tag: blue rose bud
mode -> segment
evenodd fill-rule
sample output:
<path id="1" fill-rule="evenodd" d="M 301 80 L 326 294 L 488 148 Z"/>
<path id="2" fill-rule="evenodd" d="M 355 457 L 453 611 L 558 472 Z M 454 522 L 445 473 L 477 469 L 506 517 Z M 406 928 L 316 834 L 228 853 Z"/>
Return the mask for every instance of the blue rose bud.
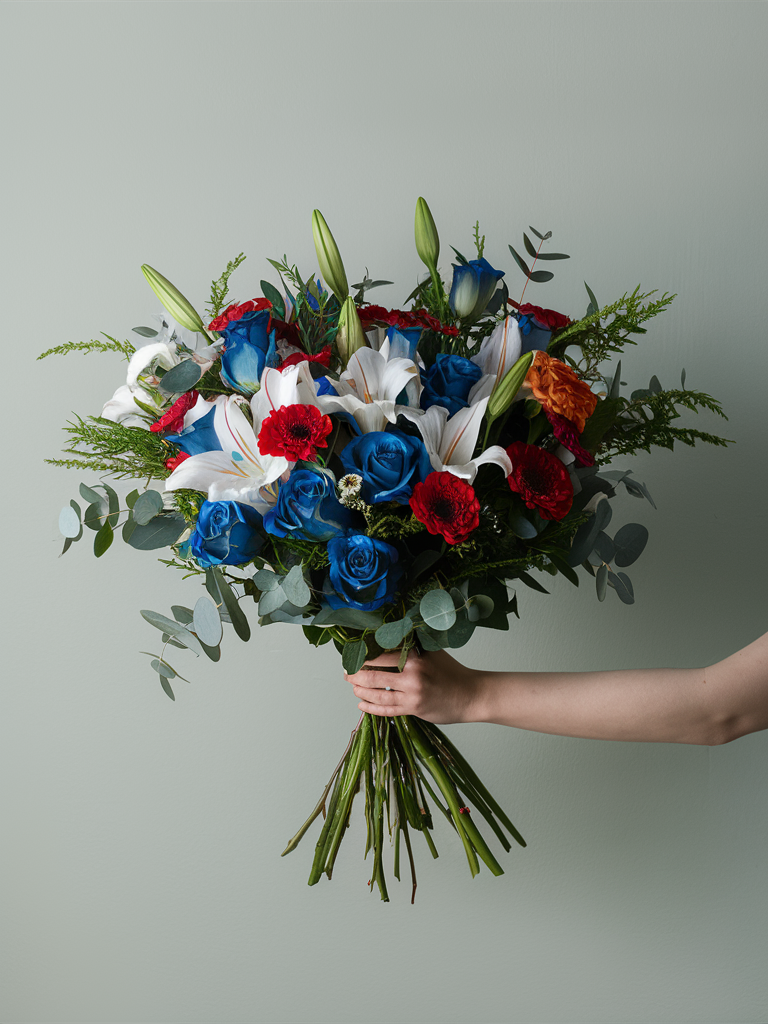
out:
<path id="1" fill-rule="evenodd" d="M 221 360 L 221 377 L 228 386 L 243 394 L 252 395 L 259 389 L 261 376 L 265 366 L 275 363 L 275 331 L 269 332 L 270 310 L 247 311 L 239 319 L 230 321 L 222 331 L 225 341 L 225 345 Z"/>
<path id="2" fill-rule="evenodd" d="M 363 478 L 361 497 L 368 505 L 391 500 L 405 505 L 409 500 L 415 484 L 423 481 L 432 469 L 427 451 L 420 438 L 409 436 L 398 430 L 368 432 L 353 439 L 339 455 L 346 474 L 355 473 Z"/>
<path id="3" fill-rule="evenodd" d="M 324 542 L 336 536 L 345 529 L 356 525 L 361 519 L 337 500 L 334 480 L 331 475 L 319 471 L 295 469 L 286 482 L 281 483 L 276 506 L 264 515 L 264 529 L 273 536 Z"/>
<path id="4" fill-rule="evenodd" d="M 206 569 L 218 564 L 243 565 L 251 561 L 260 551 L 266 539 L 259 531 L 261 524 L 261 516 L 255 509 L 242 503 L 231 501 L 205 501 L 201 506 L 195 530 L 189 539 L 189 549 L 200 565 Z"/>
<path id="5" fill-rule="evenodd" d="M 332 590 L 326 587 L 325 598 L 332 608 L 350 607 L 366 611 L 375 609 L 392 600 L 403 571 L 398 562 L 398 551 L 386 542 L 356 533 L 348 533 L 330 540 L 327 548 L 330 561 L 329 583 Z"/>
<path id="6" fill-rule="evenodd" d="M 440 353 L 436 357 L 436 361 L 422 377 L 424 386 L 421 396 L 421 408 L 426 409 L 433 405 L 438 405 L 447 409 L 450 415 L 467 406 L 469 394 L 474 385 L 482 378 L 482 369 L 465 357 Z"/>
<path id="7" fill-rule="evenodd" d="M 451 308 L 456 316 L 461 319 L 470 321 L 475 320 L 481 315 L 496 290 L 497 282 L 504 276 L 504 272 L 495 270 L 485 259 L 471 260 L 467 264 L 453 265 L 453 276 L 449 300 Z"/>

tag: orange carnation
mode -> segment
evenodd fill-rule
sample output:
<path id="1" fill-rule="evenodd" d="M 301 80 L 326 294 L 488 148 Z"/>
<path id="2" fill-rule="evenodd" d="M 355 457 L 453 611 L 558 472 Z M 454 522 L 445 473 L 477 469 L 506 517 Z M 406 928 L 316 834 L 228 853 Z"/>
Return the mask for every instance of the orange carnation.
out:
<path id="1" fill-rule="evenodd" d="M 542 351 L 536 351 L 533 361 L 525 379 L 523 386 L 531 390 L 534 397 L 547 409 L 570 420 L 581 434 L 584 429 L 587 420 L 592 414 L 597 404 L 597 397 L 568 365 Z"/>

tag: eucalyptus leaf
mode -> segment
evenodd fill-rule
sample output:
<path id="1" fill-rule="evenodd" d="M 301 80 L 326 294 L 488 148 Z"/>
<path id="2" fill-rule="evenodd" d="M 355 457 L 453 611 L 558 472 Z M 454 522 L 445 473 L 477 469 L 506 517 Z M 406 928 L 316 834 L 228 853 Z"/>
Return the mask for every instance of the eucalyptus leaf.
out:
<path id="1" fill-rule="evenodd" d="M 66 538 L 70 539 L 74 539 L 80 534 L 82 529 L 79 515 L 71 505 L 64 506 L 59 515 L 58 525 L 60 533 Z"/>
<path id="2" fill-rule="evenodd" d="M 184 606 L 172 605 L 171 610 L 175 620 L 179 623 L 184 625 L 188 625 L 193 622 L 194 616 L 193 610 Z"/>
<path id="3" fill-rule="evenodd" d="M 65 538 L 64 544 L 61 552 L 59 558 L 68 551 L 71 546 L 73 542 L 73 538 Z"/>
<path id="4" fill-rule="evenodd" d="M 82 498 L 90 504 L 101 504 L 105 500 L 103 496 L 93 489 L 82 483 L 79 486 L 79 492 Z"/>
<path id="5" fill-rule="evenodd" d="M 630 523 L 622 527 L 617 533 L 614 539 L 616 550 L 614 561 L 617 566 L 626 567 L 634 563 L 642 553 L 647 543 L 649 534 L 647 528 L 640 524 Z"/>
<path id="6" fill-rule="evenodd" d="M 204 653 L 208 658 L 214 662 L 218 662 L 221 657 L 220 645 L 213 646 L 209 646 L 201 642 L 201 646 Z"/>
<path id="7" fill-rule="evenodd" d="M 613 587 L 622 602 L 629 605 L 634 604 L 634 594 L 632 585 L 628 576 L 624 573 L 611 573 L 608 578 L 608 584 Z"/>
<path id="8" fill-rule="evenodd" d="M 663 390 L 662 386 L 657 376 L 653 375 L 650 380 L 649 385 L 649 390 L 654 393 L 658 393 Z"/>
<path id="9" fill-rule="evenodd" d="M 209 647 L 217 647 L 222 639 L 222 624 L 217 607 L 207 596 L 203 595 L 198 600 L 193 611 L 193 628 L 201 643 Z"/>
<path id="10" fill-rule="evenodd" d="M 136 489 L 134 489 L 126 496 L 125 501 L 128 508 L 132 509 L 135 503 L 139 496 L 140 492 Z"/>
<path id="11" fill-rule="evenodd" d="M 254 574 L 252 578 L 256 586 L 260 591 L 265 592 L 274 590 L 281 584 L 277 574 L 266 569 L 259 569 Z"/>
<path id="12" fill-rule="evenodd" d="M 152 338 L 157 337 L 158 331 L 149 327 L 139 326 L 132 329 L 133 332 L 136 333 L 145 338 Z"/>
<path id="13" fill-rule="evenodd" d="M 148 622 L 163 633 L 167 633 L 183 642 L 185 646 L 198 656 L 202 651 L 199 639 L 184 626 L 177 622 L 151 610 L 141 610 L 140 614 Z"/>
<path id="14" fill-rule="evenodd" d="M 523 234 L 524 245 L 528 254 L 535 259 L 538 255 L 535 247 L 525 232 Z"/>
<path id="15" fill-rule="evenodd" d="M 509 526 L 513 534 L 521 539 L 528 540 L 535 538 L 538 534 L 536 526 L 522 514 L 513 515 L 509 522 Z"/>
<path id="16" fill-rule="evenodd" d="M 352 643 L 345 644 L 342 655 L 342 664 L 345 672 L 349 674 L 354 674 L 360 671 L 365 663 L 367 656 L 367 648 L 364 640 L 360 640 Z"/>
<path id="17" fill-rule="evenodd" d="M 609 563 L 613 560 L 616 549 L 613 541 L 605 532 L 600 531 L 595 538 L 593 549 L 599 556 L 602 562 Z"/>
<path id="18" fill-rule="evenodd" d="M 136 525 L 128 539 L 129 545 L 139 550 L 152 550 L 170 546 L 177 541 L 186 528 L 187 525 L 183 515 L 175 513 L 164 513 L 155 517 L 151 522 L 145 525 Z"/>
<path id="19" fill-rule="evenodd" d="M 109 514 L 107 521 L 113 529 L 117 526 L 119 518 L 120 503 L 117 493 L 112 487 L 107 484 L 102 485 L 107 495 Z"/>
<path id="20" fill-rule="evenodd" d="M 404 639 L 411 631 L 413 627 L 413 621 L 408 615 L 398 620 L 385 623 L 376 630 L 375 637 L 377 643 L 384 649 L 393 649 L 399 647 L 402 643 Z"/>
<path id="21" fill-rule="evenodd" d="M 129 543 L 131 536 L 137 525 L 131 515 L 122 526 L 122 538 L 125 543 Z"/>
<path id="22" fill-rule="evenodd" d="M 535 283 L 543 283 L 553 279 L 554 275 L 552 272 L 543 270 L 534 270 L 529 275 L 529 279 Z"/>
<path id="23" fill-rule="evenodd" d="M 453 649 L 463 647 L 471 639 L 476 627 L 476 623 L 465 616 L 461 616 L 447 632 L 447 636 L 448 646 Z"/>
<path id="24" fill-rule="evenodd" d="M 383 615 L 377 611 L 365 611 L 348 607 L 336 609 L 325 607 L 313 618 L 311 625 L 318 626 L 339 625 L 359 629 L 375 629 L 383 623 Z"/>
<path id="25" fill-rule="evenodd" d="M 311 591 L 304 578 L 302 565 L 294 565 L 282 581 L 281 586 L 288 600 L 293 604 L 299 608 L 305 607 L 311 600 Z"/>
<path id="26" fill-rule="evenodd" d="M 590 300 L 590 306 L 587 311 L 587 315 L 590 315 L 599 311 L 600 307 L 594 293 L 585 280 L 584 284 Z"/>
<path id="27" fill-rule="evenodd" d="M 622 365 L 620 359 L 617 364 L 614 376 L 612 380 L 608 397 L 614 400 L 619 398 L 621 382 L 621 369 Z"/>
<path id="28" fill-rule="evenodd" d="M 175 696 L 173 691 L 168 680 L 164 675 L 160 675 L 160 679 L 161 685 L 164 691 L 171 700 L 175 701 Z"/>
<path id="29" fill-rule="evenodd" d="M 421 599 L 419 606 L 420 614 L 426 625 L 437 631 L 443 631 L 449 629 L 456 620 L 456 612 L 452 598 L 445 590 L 437 588 L 427 592 Z"/>
<path id="30" fill-rule="evenodd" d="M 609 570 L 607 565 L 603 564 L 598 568 L 596 575 L 596 589 L 598 600 L 602 602 L 605 600 Z"/>
<path id="31" fill-rule="evenodd" d="M 259 617 L 269 615 L 285 604 L 288 599 L 281 585 L 269 591 L 262 592 L 258 607 Z"/>
<path id="32" fill-rule="evenodd" d="M 213 568 L 207 571 L 215 575 L 224 606 L 229 614 L 234 629 L 239 638 L 245 642 L 249 641 L 251 634 L 250 626 L 235 594 L 225 579 Z"/>
<path id="33" fill-rule="evenodd" d="M 163 499 L 158 491 L 149 489 L 139 495 L 134 504 L 132 511 L 133 517 L 138 526 L 145 526 L 161 512 L 163 508 Z"/>
<path id="34" fill-rule="evenodd" d="M 260 284 L 262 295 L 272 303 L 273 312 L 275 317 L 279 320 L 284 320 L 285 316 L 285 305 L 283 297 L 277 288 L 268 281 L 262 280 Z"/>
<path id="35" fill-rule="evenodd" d="M 83 522 L 85 526 L 94 531 L 100 530 L 104 519 L 104 515 L 108 506 L 104 498 L 89 505 L 86 509 L 83 518 Z"/>
<path id="36" fill-rule="evenodd" d="M 100 557 L 106 552 L 113 542 L 114 536 L 114 532 L 108 518 L 97 533 L 94 539 L 94 553 L 96 557 Z"/>
<path id="37" fill-rule="evenodd" d="M 538 252 L 538 260 L 559 260 L 568 259 L 571 257 L 569 255 L 560 253 L 544 252 Z"/>
<path id="38" fill-rule="evenodd" d="M 549 557 L 559 573 L 563 575 L 571 584 L 577 587 L 579 586 L 579 578 L 577 574 L 574 570 L 562 556 L 555 552 L 550 552 Z"/>
<path id="39" fill-rule="evenodd" d="M 510 244 L 508 247 L 519 268 L 526 276 L 530 276 L 530 268 Z"/>
<path id="40" fill-rule="evenodd" d="M 422 549 L 415 557 L 411 563 L 409 571 L 411 582 L 428 569 L 442 556 L 440 550 L 426 549 Z"/>
<path id="41" fill-rule="evenodd" d="M 416 632 L 419 642 L 424 650 L 432 652 L 436 651 L 443 650 L 449 646 L 447 631 L 434 631 L 418 628 Z"/>
<path id="42" fill-rule="evenodd" d="M 680 382 L 682 390 L 683 389 L 685 389 L 686 372 L 684 368 L 683 368 L 681 372 L 681 377 Z"/>
<path id="43" fill-rule="evenodd" d="M 155 658 L 150 663 L 151 667 L 161 675 L 168 679 L 174 678 L 177 674 L 173 668 L 168 663 L 163 660 Z"/>
<path id="44" fill-rule="evenodd" d="M 184 393 L 192 389 L 199 381 L 202 375 L 202 366 L 190 358 L 183 360 L 164 374 L 159 384 L 159 390 L 164 394 L 169 396 Z"/>
<path id="45" fill-rule="evenodd" d="M 478 594 L 469 598 L 469 606 L 467 609 L 467 614 L 469 621 L 473 623 L 487 619 L 492 615 L 495 606 L 492 598 L 484 594 Z"/>
<path id="46" fill-rule="evenodd" d="M 332 635 L 328 630 L 321 627 L 317 627 L 312 625 L 303 625 L 303 631 L 307 639 L 313 646 L 318 647 L 327 643 L 332 639 Z"/>

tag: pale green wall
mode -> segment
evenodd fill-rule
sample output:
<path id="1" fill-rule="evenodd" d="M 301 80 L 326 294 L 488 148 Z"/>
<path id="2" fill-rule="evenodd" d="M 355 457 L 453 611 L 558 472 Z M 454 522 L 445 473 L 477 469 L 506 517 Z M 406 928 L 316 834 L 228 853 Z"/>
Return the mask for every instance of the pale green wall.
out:
<path id="1" fill-rule="evenodd" d="M 4 1022 L 503 1022 L 765 1021 L 768 1016 L 766 961 L 768 735 L 756 735 L 722 748 L 587 742 L 481 726 L 451 728 L 531 843 L 505 858 L 506 876 L 471 880 L 453 836 L 440 829 L 437 863 L 419 847 L 420 886 L 415 909 L 403 884 L 388 907 L 367 894 L 358 817 L 330 885 L 305 886 L 313 840 L 283 861 L 281 846 L 311 807 L 357 715 L 333 651 L 314 652 L 290 626 L 259 633 L 247 648 L 231 637 L 220 666 L 189 663 L 175 705 L 166 700 L 139 652 L 155 641 L 137 610 L 195 601 L 198 585 L 117 544 L 98 564 L 83 546 L 59 560 L 55 519 L 80 477 L 41 464 L 61 446 L 59 426 L 72 411 L 96 413 L 123 373 L 111 357 L 33 362 L 42 348 L 107 332 L 123 338 L 157 309 L 138 267 L 150 261 L 201 305 L 208 281 L 241 249 L 250 257 L 235 281 L 240 298 L 251 297 L 270 257 L 284 254 L 312 268 L 311 209 L 323 208 L 354 278 L 365 268 L 398 284 L 380 297 L 394 305 L 409 292 L 419 265 L 410 239 L 415 198 L 428 196 L 444 241 L 466 251 L 476 217 L 488 236 L 487 257 L 519 282 L 506 248 L 530 224 L 555 230 L 555 246 L 573 255 L 551 284 L 528 290 L 529 299 L 579 314 L 585 277 L 604 302 L 637 284 L 679 292 L 679 298 L 625 362 L 625 380 L 643 387 L 652 372 L 672 386 L 685 366 L 690 386 L 717 394 L 728 411 L 733 450 L 696 449 L 638 458 L 633 467 L 657 499 L 658 511 L 626 497 L 613 522 L 640 518 L 652 539 L 633 575 L 638 601 L 633 609 L 557 582 L 549 599 L 526 591 L 511 633 L 478 636 L 464 653 L 472 665 L 552 669 L 704 664 L 725 656 L 766 629 L 765 181 L 766 5 L 749 3 L 170 3 L 6 3 L 3 22 L 4 369 L 5 677 L 2 689 L 2 896 L 0 1005 Z"/>

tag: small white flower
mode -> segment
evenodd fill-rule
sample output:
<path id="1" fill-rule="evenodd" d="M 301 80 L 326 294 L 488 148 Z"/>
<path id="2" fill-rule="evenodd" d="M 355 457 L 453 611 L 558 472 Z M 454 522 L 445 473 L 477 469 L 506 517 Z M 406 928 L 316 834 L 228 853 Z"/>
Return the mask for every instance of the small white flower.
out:
<path id="1" fill-rule="evenodd" d="M 352 497 L 356 497 L 360 492 L 363 480 L 361 476 L 354 473 L 350 473 L 341 478 L 338 485 L 340 490 L 342 499 Z"/>

